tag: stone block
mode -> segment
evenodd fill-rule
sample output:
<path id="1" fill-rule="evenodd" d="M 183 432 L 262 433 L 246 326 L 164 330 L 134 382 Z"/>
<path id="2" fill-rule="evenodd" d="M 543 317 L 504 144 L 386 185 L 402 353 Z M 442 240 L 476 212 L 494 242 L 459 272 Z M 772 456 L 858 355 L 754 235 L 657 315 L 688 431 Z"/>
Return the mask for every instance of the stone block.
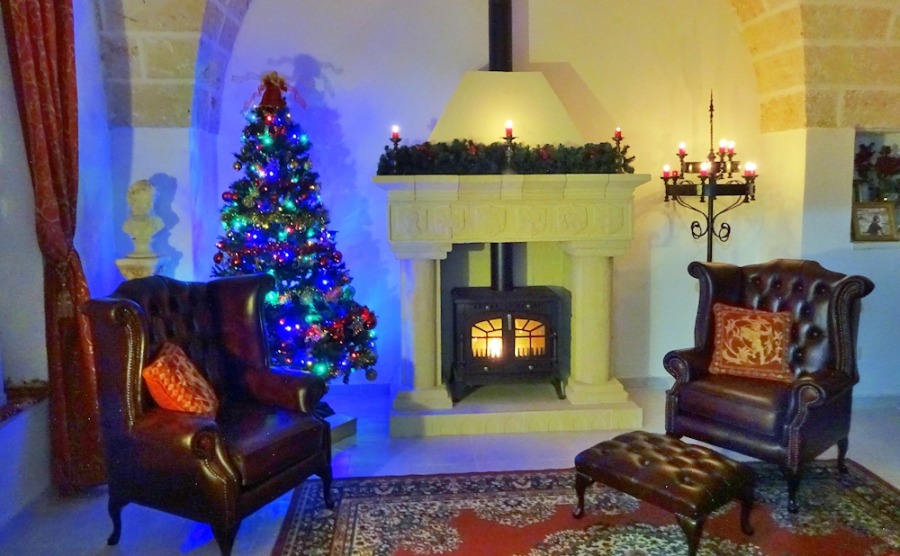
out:
<path id="1" fill-rule="evenodd" d="M 742 22 L 747 22 L 765 13 L 766 9 L 762 0 L 731 0 L 731 4 L 735 9 Z"/>
<path id="2" fill-rule="evenodd" d="M 123 33 L 101 33 L 99 47 L 101 61 L 105 77 L 109 79 L 129 79 L 140 78 L 144 76 L 141 60 L 141 47 L 139 38 L 127 36 Z"/>
<path id="3" fill-rule="evenodd" d="M 900 46 L 855 46 L 840 44 L 823 46 L 809 46 L 806 50 L 807 85 L 894 86 L 900 86 L 900 72 L 895 71 L 900 63 Z"/>
<path id="4" fill-rule="evenodd" d="M 805 39 L 812 40 L 820 39 L 837 40 L 874 40 L 886 38 L 891 16 L 891 9 L 885 7 L 852 5 L 853 6 L 817 5 L 806 4 L 801 7 L 803 23 L 803 35 Z"/>
<path id="5" fill-rule="evenodd" d="M 759 92 L 764 95 L 805 85 L 804 53 L 801 45 L 771 55 L 760 57 L 754 59 L 754 66 L 756 73 Z"/>
<path id="6" fill-rule="evenodd" d="M 799 41 L 802 35 L 801 30 L 801 14 L 799 6 L 772 14 L 757 20 L 743 28 L 743 35 L 750 52 L 754 56 L 774 50 L 785 45 Z"/>
<path id="7" fill-rule="evenodd" d="M 806 94 L 806 127 L 833 128 L 838 126 L 837 110 L 840 95 L 838 91 L 824 91 L 808 90 Z"/>
<path id="8" fill-rule="evenodd" d="M 154 83 L 150 82 L 132 83 L 131 98 L 131 126 L 136 127 L 188 127 L 191 122 L 191 114 L 194 86 L 193 80 L 181 82 Z"/>
<path id="9" fill-rule="evenodd" d="M 900 91 L 874 90 L 851 90 L 844 93 L 844 104 L 840 126 L 868 129 L 900 129 L 900 110 L 896 110 L 900 103 Z"/>
<path id="10" fill-rule="evenodd" d="M 184 33 L 176 35 L 167 34 L 165 35 L 145 34 L 142 43 L 143 47 L 142 51 L 146 73 L 146 77 L 153 79 L 193 79 L 199 43 L 199 33 Z"/>
<path id="11" fill-rule="evenodd" d="M 764 133 L 794 129 L 806 128 L 805 103 L 805 96 L 803 92 L 794 92 L 770 98 L 762 103 L 760 109 L 762 130 Z"/>
<path id="12" fill-rule="evenodd" d="M 134 31 L 199 32 L 207 5 L 207 0 L 155 0 L 151 2 L 146 0 L 119 0 L 115 2 L 107 2 L 104 20 L 109 22 L 117 30 L 123 29 L 129 32 Z"/>

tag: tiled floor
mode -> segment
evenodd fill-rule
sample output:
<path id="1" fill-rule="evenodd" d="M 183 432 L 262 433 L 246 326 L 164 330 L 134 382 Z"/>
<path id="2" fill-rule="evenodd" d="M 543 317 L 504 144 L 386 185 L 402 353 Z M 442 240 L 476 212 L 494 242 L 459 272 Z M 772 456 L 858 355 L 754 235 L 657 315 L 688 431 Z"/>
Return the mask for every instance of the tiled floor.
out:
<path id="1" fill-rule="evenodd" d="M 336 477 L 416 474 L 499 470 L 569 468 L 578 452 L 621 431 L 554 433 L 402 439 L 392 439 L 388 433 L 388 415 L 389 401 L 386 388 L 373 385 L 347 387 L 336 386 L 329 395 L 329 403 L 340 413 L 357 416 L 358 433 L 335 446 L 333 465 Z M 0 528 L 0 555 L 170 555 L 174 554 L 215 555 L 218 551 L 208 527 L 160 512 L 132 505 L 124 509 L 122 539 L 117 547 L 107 547 L 104 542 L 112 527 L 106 512 L 106 491 L 102 488 L 79 497 L 62 499 L 49 493 Z M 900 408 L 897 404 L 866 407 L 866 403 L 857 403 L 854 413 L 849 456 L 896 486 L 900 486 Z M 291 497 L 286 494 L 244 520 L 236 540 L 234 555 L 269 555 Z M 631 391 L 633 400 L 644 409 L 644 430 L 662 432 L 664 395 L 661 390 Z M 822 457 L 834 458 L 832 449 Z"/>

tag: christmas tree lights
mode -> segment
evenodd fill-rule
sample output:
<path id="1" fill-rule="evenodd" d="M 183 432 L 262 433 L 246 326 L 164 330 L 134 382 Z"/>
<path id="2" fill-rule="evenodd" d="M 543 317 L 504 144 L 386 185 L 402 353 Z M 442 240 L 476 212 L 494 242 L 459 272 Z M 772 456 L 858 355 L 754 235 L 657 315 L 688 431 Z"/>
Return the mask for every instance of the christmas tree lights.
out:
<path id="1" fill-rule="evenodd" d="M 336 249 L 334 231 L 328 229 L 329 215 L 320 197 L 319 175 L 314 172 L 309 158 L 310 142 L 300 125 L 293 121 L 288 107 L 281 93 L 287 89 L 282 78 L 272 71 L 264 76 L 260 89 L 263 94 L 259 104 L 247 111 L 240 152 L 235 153 L 234 169 L 244 173 L 222 195 L 224 205 L 220 214 L 223 232 L 218 241 L 213 270 L 215 276 L 237 275 L 265 272 L 275 277 L 275 288 L 265 296 L 265 316 L 271 356 L 273 364 L 312 372 L 329 380 L 339 377 L 346 383 L 352 372 L 362 370 L 369 381 L 375 378 L 375 336 L 376 316 L 370 309 L 354 300 L 355 292 L 341 252 Z"/>

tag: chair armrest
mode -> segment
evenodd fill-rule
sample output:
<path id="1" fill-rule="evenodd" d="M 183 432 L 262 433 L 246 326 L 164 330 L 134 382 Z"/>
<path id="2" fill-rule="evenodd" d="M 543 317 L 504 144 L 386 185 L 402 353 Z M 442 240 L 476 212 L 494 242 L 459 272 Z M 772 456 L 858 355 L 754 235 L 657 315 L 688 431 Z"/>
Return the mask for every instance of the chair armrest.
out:
<path id="1" fill-rule="evenodd" d="M 695 379 L 708 373 L 708 366 L 710 362 L 710 355 L 703 350 L 696 348 L 687 348 L 671 351 L 664 356 L 663 361 L 664 367 L 669 374 L 674 377 L 677 383 L 687 383 Z"/>
<path id="2" fill-rule="evenodd" d="M 311 414 L 326 392 L 326 382 L 320 377 L 309 373 L 281 367 L 274 367 L 269 369 L 252 368 L 247 370 L 244 375 L 245 388 L 254 398 L 262 403 Z"/>
<path id="3" fill-rule="evenodd" d="M 802 376 L 793 383 L 792 397 L 796 403 L 801 403 L 809 407 L 816 407 L 826 403 L 829 399 L 845 392 L 853 387 L 854 382 L 836 372 L 822 376 Z"/>
<path id="4" fill-rule="evenodd" d="M 130 453 L 129 464 L 150 470 L 163 470 L 168 473 L 192 471 L 198 469 L 204 460 L 211 460 L 226 470 L 229 479 L 237 481 L 238 474 L 232 465 L 225 446 L 224 440 L 214 419 L 206 416 L 157 408 L 153 408 L 137 419 L 127 435 L 125 442 Z"/>

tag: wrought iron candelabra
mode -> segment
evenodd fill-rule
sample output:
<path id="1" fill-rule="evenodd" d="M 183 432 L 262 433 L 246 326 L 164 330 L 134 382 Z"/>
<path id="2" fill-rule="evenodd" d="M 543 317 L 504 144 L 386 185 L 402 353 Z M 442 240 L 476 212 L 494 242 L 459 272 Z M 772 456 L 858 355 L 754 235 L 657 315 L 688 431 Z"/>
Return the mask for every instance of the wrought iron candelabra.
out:
<path id="1" fill-rule="evenodd" d="M 726 222 L 719 222 L 719 217 L 742 204 L 755 200 L 756 164 L 749 162 L 743 165 L 737 160 L 733 141 L 721 140 L 717 153 L 713 147 L 714 102 L 711 92 L 709 109 L 710 117 L 710 148 L 706 162 L 686 161 L 687 153 L 685 144 L 681 143 L 678 148 L 679 170 L 672 170 L 668 165 L 664 166 L 661 178 L 665 188 L 665 202 L 672 201 L 700 215 L 700 219 L 691 222 L 691 232 L 694 240 L 705 236 L 707 240 L 707 262 L 712 262 L 714 237 L 724 242 L 729 240 L 731 233 L 731 226 Z M 715 201 L 718 197 L 729 197 L 734 199 L 726 207 L 716 212 Z M 706 205 L 704 210 L 689 203 L 692 198 L 699 198 L 699 203 Z M 687 178 L 688 174 L 697 175 L 698 182 Z"/>

